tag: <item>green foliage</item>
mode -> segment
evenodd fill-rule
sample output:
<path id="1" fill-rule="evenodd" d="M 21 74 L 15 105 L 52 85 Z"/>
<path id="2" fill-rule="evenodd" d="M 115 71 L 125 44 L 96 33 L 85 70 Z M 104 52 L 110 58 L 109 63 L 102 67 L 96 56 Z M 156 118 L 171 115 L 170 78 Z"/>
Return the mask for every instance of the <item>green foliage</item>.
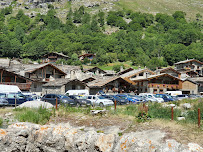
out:
<path id="1" fill-rule="evenodd" d="M 162 105 L 158 103 L 151 103 L 153 104 L 149 104 L 149 109 L 148 113 L 151 117 L 151 118 L 166 119 L 170 120 L 171 118 L 171 108 L 169 107 L 162 107 Z M 174 109 L 174 119 L 175 121 L 177 117 L 181 115 L 181 110 L 177 109 Z"/>
<path id="2" fill-rule="evenodd" d="M 0 116 L 0 127 L 1 127 L 3 123 L 3 120 Z"/>
<path id="3" fill-rule="evenodd" d="M 46 124 L 49 121 L 51 114 L 52 116 L 51 111 L 48 110 L 48 109 L 41 107 L 38 109 L 31 109 L 27 108 L 17 109 L 17 111 L 19 111 L 16 115 L 17 120 L 23 122 L 30 122 L 38 124 L 42 124 L 42 125 Z"/>
<path id="4" fill-rule="evenodd" d="M 122 64 L 118 65 L 114 65 L 112 69 L 113 70 L 117 72 L 117 74 L 120 70 L 121 65 L 124 69 L 125 69 L 124 65 Z"/>
<path id="5" fill-rule="evenodd" d="M 144 112 L 139 112 L 139 113 L 137 117 L 137 122 L 145 122 L 149 120 L 151 118 L 150 115 Z"/>
<path id="6" fill-rule="evenodd" d="M 191 123 L 197 123 L 198 121 L 198 108 L 200 108 L 201 113 L 200 118 L 201 116 L 201 120 L 203 120 L 203 111 L 202 113 L 203 109 L 203 102 L 199 102 L 198 104 L 194 106 L 193 110 L 188 110 L 184 116 L 185 116 L 185 121 Z"/>
<path id="7" fill-rule="evenodd" d="M 123 11 L 112 11 L 107 14 L 101 11 L 97 14 L 92 15 L 82 6 L 78 9 L 74 10 L 70 9 L 68 13 L 66 22 L 64 23 L 58 18 L 56 12 L 50 4 L 50 9 L 46 15 L 37 14 L 35 18 L 32 19 L 25 15 L 23 11 L 19 10 L 15 16 L 7 17 L 6 15 L 12 12 L 11 7 L 5 9 L 1 9 L 0 14 L 0 56 L 12 58 L 14 57 L 29 58 L 34 60 L 38 60 L 43 55 L 49 52 L 62 52 L 71 57 L 73 54 L 80 55 L 82 50 L 96 54 L 96 58 L 91 61 L 91 64 L 103 65 L 108 63 L 131 61 L 133 65 L 147 66 L 148 68 L 153 69 L 163 66 L 172 65 L 177 61 L 193 58 L 203 61 L 203 48 L 202 41 L 203 35 L 201 31 L 202 27 L 201 23 L 202 18 L 200 14 L 196 14 L 196 21 L 192 22 L 187 22 L 185 19 L 185 12 L 177 11 L 172 15 L 157 13 L 155 17 L 152 14 L 136 12 L 134 14 L 131 10 Z M 70 60 L 57 62 L 72 65 L 81 65 L 81 62 L 77 59 L 71 58 Z M 117 31 L 109 35 L 102 33 L 105 27 L 108 31 L 109 26 L 104 25 L 107 24 Z M 126 18 L 131 19 L 130 23 L 126 22 Z M 114 26 L 118 27 L 116 30 Z M 88 63 L 86 60 L 84 63 Z"/>
<path id="8" fill-rule="evenodd" d="M 48 8 L 50 9 L 54 9 L 54 6 L 52 4 L 48 4 Z"/>

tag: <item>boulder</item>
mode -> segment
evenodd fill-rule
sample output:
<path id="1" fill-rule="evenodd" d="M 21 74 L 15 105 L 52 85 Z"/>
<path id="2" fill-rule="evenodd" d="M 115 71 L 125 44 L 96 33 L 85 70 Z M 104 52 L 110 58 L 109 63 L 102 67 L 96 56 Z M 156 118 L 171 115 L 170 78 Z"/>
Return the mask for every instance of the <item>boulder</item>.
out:
<path id="1" fill-rule="evenodd" d="M 192 107 L 190 103 L 185 103 L 181 106 L 186 109 L 190 109 Z"/>
<path id="2" fill-rule="evenodd" d="M 187 145 L 182 144 L 172 139 L 163 140 L 165 137 L 165 132 L 158 130 L 149 130 L 136 132 L 126 133 L 119 137 L 117 133 L 100 133 L 96 132 L 94 128 L 90 128 L 85 131 L 85 129 L 71 126 L 69 123 L 63 124 L 59 124 L 39 125 L 30 123 L 26 123 L 16 123 L 11 125 L 6 129 L 0 129 L 0 147 L 1 151 L 9 152 L 13 151 L 20 152 L 22 151 L 27 152 L 38 152 L 42 151 L 51 152 L 62 152 L 66 151 L 79 152 L 98 152 L 96 151 L 105 152 L 119 152 L 128 151 L 132 152 L 149 151 L 153 152 L 157 151 L 168 152 L 175 151 L 173 152 L 186 151 L 203 151 L 202 147 L 194 143 L 190 143 Z"/>

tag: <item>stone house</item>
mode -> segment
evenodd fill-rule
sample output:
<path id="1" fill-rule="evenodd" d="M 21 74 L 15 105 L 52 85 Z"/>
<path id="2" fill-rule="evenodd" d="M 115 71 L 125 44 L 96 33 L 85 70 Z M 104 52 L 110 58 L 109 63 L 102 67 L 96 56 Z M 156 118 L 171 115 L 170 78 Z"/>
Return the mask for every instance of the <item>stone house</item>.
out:
<path id="1" fill-rule="evenodd" d="M 78 56 L 79 60 L 83 61 L 86 57 L 88 60 L 93 60 L 93 57 L 94 59 L 96 55 L 89 53 L 88 53 Z"/>
<path id="2" fill-rule="evenodd" d="M 194 77 L 190 78 L 187 78 L 190 80 L 197 83 L 198 85 L 198 93 L 203 95 L 203 77 Z"/>
<path id="3" fill-rule="evenodd" d="M 47 54 L 45 54 L 42 58 L 41 56 L 42 63 L 53 63 L 57 61 L 58 60 L 62 59 L 66 60 L 70 59 L 70 57 L 63 54 L 63 53 L 52 52 Z"/>
<path id="4" fill-rule="evenodd" d="M 66 75 L 67 74 L 52 64 L 48 63 L 47 64 L 31 65 L 24 65 L 24 76 L 35 81 L 31 88 L 31 91 L 37 94 L 40 94 L 42 91 L 42 85 L 48 82 L 53 81 L 56 79 L 63 78 L 65 78 Z"/>
<path id="5" fill-rule="evenodd" d="M 93 67 L 93 68 L 86 69 L 85 68 L 83 72 L 90 75 L 98 75 L 96 76 L 101 75 L 105 75 L 107 72 L 97 67 Z"/>
<path id="6" fill-rule="evenodd" d="M 47 82 L 52 81 L 59 78 L 65 78 L 66 75 L 67 74 L 52 64 L 48 63 L 47 64 L 31 65 L 25 65 L 28 66 L 24 69 L 25 75 L 25 77 L 29 78 L 36 81 L 40 81 Z"/>
<path id="7" fill-rule="evenodd" d="M 174 64 L 175 65 L 175 69 L 180 72 L 184 72 L 188 74 L 189 75 L 194 77 L 195 72 L 197 74 L 195 75 L 203 76 L 203 62 L 193 59 L 188 60 L 182 61 L 181 61 Z"/>
<path id="8" fill-rule="evenodd" d="M 81 90 L 88 89 L 87 85 L 83 82 L 80 81 L 76 79 L 70 80 L 72 79 L 62 78 L 61 79 L 57 79 L 51 82 L 49 82 L 43 85 L 42 88 L 42 94 L 52 93 L 57 94 L 64 94 L 69 90 Z"/>
<path id="9" fill-rule="evenodd" d="M 187 79 L 183 81 L 182 84 L 182 89 L 179 90 L 181 90 L 183 94 L 198 94 L 198 83 L 195 82 L 189 79 Z"/>
<path id="10" fill-rule="evenodd" d="M 156 69 L 155 73 L 157 74 L 161 74 L 166 73 L 175 77 L 181 78 L 181 73 L 174 69 L 170 67 L 166 67 L 168 68 Z"/>
<path id="11" fill-rule="evenodd" d="M 121 75 L 119 76 L 126 79 L 134 80 L 133 79 L 145 77 L 144 78 L 151 76 L 149 75 L 153 75 L 156 74 L 152 71 L 146 68 L 144 69 L 132 70 L 128 72 Z"/>

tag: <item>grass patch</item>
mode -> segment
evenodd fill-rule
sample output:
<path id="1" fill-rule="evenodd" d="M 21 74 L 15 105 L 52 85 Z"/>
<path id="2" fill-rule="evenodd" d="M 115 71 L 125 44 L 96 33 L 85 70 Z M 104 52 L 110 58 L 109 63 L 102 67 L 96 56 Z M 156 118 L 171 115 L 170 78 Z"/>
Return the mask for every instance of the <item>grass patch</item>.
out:
<path id="1" fill-rule="evenodd" d="M 164 119 L 170 120 L 171 118 L 171 108 L 169 107 L 162 107 L 162 105 L 158 103 L 152 103 L 147 106 L 149 106 L 149 110 L 148 113 L 151 118 L 155 118 Z M 174 109 L 174 120 L 176 120 L 178 116 L 182 115 L 181 114 L 181 110 L 179 109 Z"/>
<path id="2" fill-rule="evenodd" d="M 3 124 L 3 120 L 0 116 L 0 126 L 4 125 Z"/>
<path id="3" fill-rule="evenodd" d="M 20 109 L 20 108 L 15 109 L 16 113 L 16 119 L 21 122 L 30 122 L 43 125 L 47 123 L 49 120 L 51 115 L 52 115 L 51 111 L 49 111 L 49 110 L 42 107 L 41 107 L 37 109 L 23 108 Z"/>

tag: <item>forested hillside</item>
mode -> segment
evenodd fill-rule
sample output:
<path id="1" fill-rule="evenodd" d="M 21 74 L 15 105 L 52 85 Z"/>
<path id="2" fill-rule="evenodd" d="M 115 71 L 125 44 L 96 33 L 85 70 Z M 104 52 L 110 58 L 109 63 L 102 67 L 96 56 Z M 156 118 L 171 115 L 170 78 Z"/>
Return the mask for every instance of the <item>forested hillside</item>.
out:
<path id="1" fill-rule="evenodd" d="M 45 15 L 37 14 L 34 18 L 30 18 L 24 14 L 23 10 L 19 10 L 17 14 L 13 16 L 9 16 L 12 12 L 12 7 L 8 7 L 1 9 L 0 16 L 0 53 L 1 57 L 8 57 L 29 58 L 33 60 L 37 60 L 43 55 L 49 52 L 61 52 L 71 57 L 71 60 L 62 63 L 75 65 L 79 65 L 82 63 L 76 58 L 83 52 L 96 53 L 96 57 L 92 62 L 92 64 L 98 64 L 102 65 L 110 62 L 114 62 L 118 61 L 122 62 L 131 60 L 133 65 L 140 65 L 152 68 L 159 66 L 173 65 L 177 61 L 194 58 L 203 61 L 203 44 L 202 40 L 203 36 L 202 31 L 202 16 L 199 14 L 196 15 L 196 19 L 189 23 L 185 18 L 185 13 L 181 11 L 177 11 L 171 15 L 157 13 L 155 16 L 147 13 L 134 12 L 130 10 L 103 12 L 101 11 L 93 15 L 82 6 L 78 9 L 70 9 L 67 14 L 66 21 L 62 21 L 57 17 L 56 12 L 53 6 L 49 4 L 49 12 Z M 116 31 L 111 33 L 111 29 Z M 88 62 L 85 59 L 84 64 Z"/>

